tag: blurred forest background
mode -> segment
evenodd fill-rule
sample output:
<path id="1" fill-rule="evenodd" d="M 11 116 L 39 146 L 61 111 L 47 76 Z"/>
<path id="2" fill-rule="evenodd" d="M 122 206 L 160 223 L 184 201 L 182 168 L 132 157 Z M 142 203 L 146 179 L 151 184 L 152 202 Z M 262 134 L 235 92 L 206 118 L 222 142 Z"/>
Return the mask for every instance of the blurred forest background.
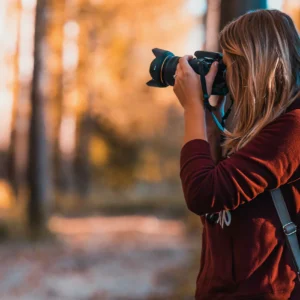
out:
<path id="1" fill-rule="evenodd" d="M 1 0 L 0 7 L 0 235 L 1 242 L 0 256 L 4 263 L 0 267 L 0 299 L 166 299 L 188 299 L 192 296 L 198 267 L 201 229 L 198 217 L 190 214 L 185 206 L 179 178 L 179 158 L 183 134 L 183 114 L 171 88 L 160 89 L 150 88 L 144 84 L 150 79 L 149 66 L 153 58 L 152 48 L 162 48 L 181 56 L 200 50 L 219 51 L 217 34 L 227 22 L 251 9 L 264 8 L 277 8 L 289 13 L 300 31 L 300 2 L 296 0 L 257 0 L 253 1 L 223 0 L 129 0 Z M 185 273 L 184 280 L 176 275 L 178 267 Z"/>

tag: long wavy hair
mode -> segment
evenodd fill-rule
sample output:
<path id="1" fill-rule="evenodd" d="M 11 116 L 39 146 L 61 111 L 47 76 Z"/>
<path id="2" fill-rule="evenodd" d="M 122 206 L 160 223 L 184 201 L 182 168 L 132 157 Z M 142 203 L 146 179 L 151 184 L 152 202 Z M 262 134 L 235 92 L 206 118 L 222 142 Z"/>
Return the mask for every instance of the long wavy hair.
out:
<path id="1" fill-rule="evenodd" d="M 228 156 L 247 144 L 265 126 L 285 112 L 287 107 L 300 95 L 300 39 L 292 19 L 286 14 L 277 10 L 257 10 L 249 12 L 226 25 L 220 34 L 220 45 L 226 57 L 227 69 L 226 78 L 231 97 L 234 102 L 233 110 L 234 114 L 232 121 L 232 132 L 226 131 L 224 134 L 226 138 L 222 146 Z"/>

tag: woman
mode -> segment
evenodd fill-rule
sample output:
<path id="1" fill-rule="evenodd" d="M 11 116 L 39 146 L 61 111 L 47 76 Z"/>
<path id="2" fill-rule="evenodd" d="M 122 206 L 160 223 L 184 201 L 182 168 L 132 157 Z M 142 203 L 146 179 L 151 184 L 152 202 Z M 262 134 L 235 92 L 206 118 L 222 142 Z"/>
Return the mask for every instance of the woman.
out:
<path id="1" fill-rule="evenodd" d="M 205 113 L 199 76 L 194 72 L 187 62 L 193 56 L 184 56 L 177 65 L 174 91 L 184 109 L 185 127 L 184 144 L 181 150 L 180 165 L 180 175 L 184 194 L 187 205 L 190 210 L 201 217 L 203 225 L 201 264 L 197 279 L 196 300 L 239 299 L 300 299 L 296 273 L 281 225 L 271 197 L 270 190 L 280 187 L 287 204 L 291 218 L 296 225 L 300 225 L 300 40 L 292 20 L 288 15 L 276 10 L 259 10 L 247 13 L 226 26 L 220 34 L 220 42 L 227 71 L 226 79 L 234 105 L 233 131 L 224 133 L 226 139 L 222 146 L 223 150 L 228 154 L 226 158 L 213 160 L 212 155 L 219 152 L 213 145 L 216 138 L 210 115 Z M 218 68 L 217 62 L 206 76 L 207 87 L 210 92 Z M 205 216 L 216 216 L 213 223 Z"/>

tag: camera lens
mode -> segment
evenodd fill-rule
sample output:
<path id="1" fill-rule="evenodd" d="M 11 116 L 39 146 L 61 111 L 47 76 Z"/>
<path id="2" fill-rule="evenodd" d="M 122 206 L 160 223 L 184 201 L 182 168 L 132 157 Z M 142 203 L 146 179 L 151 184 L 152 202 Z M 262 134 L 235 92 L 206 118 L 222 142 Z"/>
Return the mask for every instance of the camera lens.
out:
<path id="1" fill-rule="evenodd" d="M 171 56 L 173 57 L 168 57 L 166 61 L 164 66 L 162 66 L 162 77 L 165 84 L 169 85 L 174 86 L 175 82 L 175 80 L 173 76 L 175 74 L 179 58 L 178 56 Z"/>
<path id="2" fill-rule="evenodd" d="M 155 58 L 151 63 L 149 72 L 152 78 L 151 80 L 147 82 L 147 85 L 153 87 L 161 87 L 174 86 L 175 82 L 173 75 L 175 74 L 178 62 L 180 57 L 179 56 L 175 56 L 172 52 L 157 48 L 152 49 L 152 51 L 155 56 Z M 197 51 L 195 53 L 196 59 L 189 60 L 189 64 L 194 71 L 198 74 L 203 73 L 206 75 L 209 71 L 211 66 L 214 61 L 219 61 L 218 71 L 215 78 L 212 88 L 211 95 L 226 95 L 228 92 L 228 88 L 226 84 L 226 67 L 222 61 L 222 54 L 217 52 Z"/>

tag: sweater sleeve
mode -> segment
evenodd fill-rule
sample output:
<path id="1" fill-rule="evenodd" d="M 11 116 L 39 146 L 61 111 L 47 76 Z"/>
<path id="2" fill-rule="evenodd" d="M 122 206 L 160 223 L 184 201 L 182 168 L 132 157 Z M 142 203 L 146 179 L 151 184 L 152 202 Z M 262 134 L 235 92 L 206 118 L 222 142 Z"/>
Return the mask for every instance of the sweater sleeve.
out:
<path id="1" fill-rule="evenodd" d="M 215 165 L 212 159 L 208 142 L 201 139 L 195 139 L 188 142 L 181 148 L 180 163 L 180 176 L 184 195 L 188 208 L 193 212 L 199 215 L 237 208 L 241 204 L 245 202 L 250 201 L 267 189 L 274 189 L 288 182 L 299 166 L 300 156 L 300 110 L 297 109 L 290 112 L 285 113 L 266 126 L 248 143 L 241 149 L 228 158 Z"/>

